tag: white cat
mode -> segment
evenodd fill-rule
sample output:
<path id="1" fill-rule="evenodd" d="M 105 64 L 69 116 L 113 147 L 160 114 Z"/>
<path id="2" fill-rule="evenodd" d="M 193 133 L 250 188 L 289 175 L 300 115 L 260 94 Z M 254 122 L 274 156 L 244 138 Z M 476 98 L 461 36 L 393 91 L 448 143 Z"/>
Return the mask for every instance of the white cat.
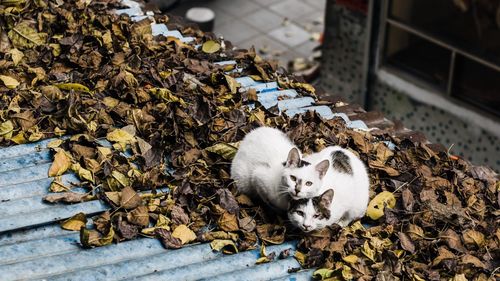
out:
<path id="1" fill-rule="evenodd" d="M 238 150 L 232 162 L 231 169 L 231 178 L 234 180 L 239 192 L 255 197 L 257 195 L 268 204 L 278 209 L 286 211 L 290 199 L 286 191 L 288 187 L 283 179 L 284 174 L 288 174 L 290 169 L 295 169 L 301 165 L 300 157 L 300 152 L 283 132 L 277 129 L 266 127 L 260 127 L 248 133 L 241 142 Z"/>
<path id="2" fill-rule="evenodd" d="M 366 211 L 369 198 L 369 177 L 365 166 L 361 160 L 352 152 L 337 146 L 332 146 L 326 148 L 319 152 L 304 157 L 304 161 L 311 163 L 320 163 L 328 159 L 331 164 L 328 170 L 322 179 L 322 187 L 308 192 L 315 196 L 309 196 L 310 200 L 304 201 L 292 202 L 291 206 L 296 205 L 301 207 L 289 208 L 288 212 L 289 218 L 295 225 L 306 231 L 323 228 L 337 222 L 342 227 L 346 226 L 353 220 L 363 217 Z M 331 202 L 328 208 L 329 212 L 329 216 L 324 215 L 318 216 L 318 204 L 314 204 L 315 200 L 319 202 L 317 198 L 321 198 L 323 203 L 322 208 L 325 208 L 324 202 Z"/>

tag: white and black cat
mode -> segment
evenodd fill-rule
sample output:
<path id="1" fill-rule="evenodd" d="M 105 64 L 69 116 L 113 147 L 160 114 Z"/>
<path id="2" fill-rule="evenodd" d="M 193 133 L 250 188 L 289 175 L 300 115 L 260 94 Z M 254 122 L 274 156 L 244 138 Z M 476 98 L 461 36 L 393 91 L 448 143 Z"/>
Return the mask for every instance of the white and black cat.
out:
<path id="1" fill-rule="evenodd" d="M 333 189 L 329 189 L 319 196 L 294 200 L 290 201 L 289 207 L 287 212 L 290 223 L 303 231 L 308 232 L 316 229 L 320 229 L 328 225 L 323 225 L 331 218 L 331 211 L 330 209 L 334 193 Z"/>
<path id="2" fill-rule="evenodd" d="M 348 225 L 352 220 L 360 218 L 365 214 L 369 198 L 369 177 L 365 166 L 361 160 L 350 151 L 337 146 L 332 146 L 326 148 L 319 152 L 305 157 L 304 160 L 310 163 L 321 163 L 327 159 L 331 164 L 325 175 L 321 179 L 322 186 L 318 189 L 308 191 L 312 196 L 302 198 L 295 201 L 291 202 L 288 214 L 290 221 L 305 231 L 309 231 L 322 228 L 336 223 L 343 227 Z M 328 216 L 324 215 L 326 212 L 326 203 L 329 203 L 328 210 Z M 321 206 L 322 216 L 317 211 Z M 317 202 L 322 202 L 321 205 Z"/>
<path id="3" fill-rule="evenodd" d="M 277 129 L 266 127 L 260 127 L 248 133 L 241 142 L 238 150 L 231 164 L 231 178 L 234 180 L 239 192 L 255 197 L 257 195 L 268 204 L 278 209 L 285 211 L 287 209 L 290 198 L 287 193 L 288 188 L 287 183 L 283 180 L 283 176 L 290 173 L 289 169 L 295 169 L 302 166 L 300 152 L 296 147 L 284 133 Z"/>

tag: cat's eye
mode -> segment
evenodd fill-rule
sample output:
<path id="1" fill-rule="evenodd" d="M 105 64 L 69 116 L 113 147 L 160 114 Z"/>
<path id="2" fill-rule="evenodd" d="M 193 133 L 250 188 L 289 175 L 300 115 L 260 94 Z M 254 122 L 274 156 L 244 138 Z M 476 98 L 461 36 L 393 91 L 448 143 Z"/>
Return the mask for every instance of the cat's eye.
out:
<path id="1" fill-rule="evenodd" d="M 307 181 L 306 184 L 306 186 L 311 186 L 312 184 L 312 182 L 311 181 Z"/>
<path id="2" fill-rule="evenodd" d="M 320 217 L 320 214 L 316 214 L 312 217 L 316 219 Z"/>
<path id="3" fill-rule="evenodd" d="M 296 211 L 297 215 L 304 217 L 302 216 L 304 216 L 304 212 L 300 211 Z"/>
<path id="4" fill-rule="evenodd" d="M 296 181 L 296 177 L 292 175 L 291 174 L 290 179 L 295 182 Z"/>

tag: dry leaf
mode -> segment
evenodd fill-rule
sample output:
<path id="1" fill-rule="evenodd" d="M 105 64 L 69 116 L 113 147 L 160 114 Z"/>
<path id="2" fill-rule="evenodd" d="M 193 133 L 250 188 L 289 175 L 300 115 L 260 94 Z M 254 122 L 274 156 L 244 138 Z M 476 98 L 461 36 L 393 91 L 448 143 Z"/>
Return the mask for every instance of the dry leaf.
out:
<path id="1" fill-rule="evenodd" d="M 215 153 L 221 156 L 225 159 L 228 160 L 232 160 L 237 152 L 238 146 L 234 146 L 237 144 L 231 143 L 219 143 L 205 149 L 210 152 Z"/>
<path id="2" fill-rule="evenodd" d="M 215 239 L 217 240 L 213 240 L 210 244 L 211 248 L 215 251 L 221 251 L 226 254 L 231 254 L 238 253 L 238 250 L 235 243 L 231 240 L 221 239 Z"/>
<path id="3" fill-rule="evenodd" d="M 71 159 L 68 155 L 64 150 L 60 149 L 54 156 L 54 160 L 48 172 L 48 176 L 51 177 L 59 176 L 63 174 L 71 167 L 72 163 L 71 164 Z"/>
<path id="4" fill-rule="evenodd" d="M 206 53 L 211 54 L 219 51 L 221 47 L 222 46 L 218 43 L 212 40 L 210 40 L 205 42 L 204 42 L 202 46 L 202 51 Z"/>
<path id="5" fill-rule="evenodd" d="M 137 207 L 141 204 L 142 204 L 142 200 L 140 196 L 130 187 L 126 187 L 122 189 L 121 193 L 120 202 L 120 206 L 125 209 L 133 209 Z"/>
<path id="6" fill-rule="evenodd" d="M 227 212 L 226 212 L 222 214 L 223 215 L 219 218 L 218 223 L 219 227 L 223 230 L 226 231 L 236 231 L 239 229 L 238 224 L 238 222 L 236 216 Z"/>
<path id="7" fill-rule="evenodd" d="M 196 240 L 196 236 L 194 232 L 185 225 L 179 225 L 179 226 L 175 228 L 172 234 L 172 236 L 181 240 L 182 242 L 182 244 L 186 244 L 195 240 Z"/>
<path id="8" fill-rule="evenodd" d="M 80 229 L 86 225 L 87 221 L 86 215 L 83 213 L 79 213 L 61 223 L 61 228 L 68 230 L 79 231 L 80 231 Z"/>
<path id="9" fill-rule="evenodd" d="M 148 207 L 144 206 L 138 206 L 138 207 L 134 209 L 130 212 L 127 215 L 127 219 L 130 223 L 145 227 L 149 226 L 149 220 Z"/>
<path id="10" fill-rule="evenodd" d="M 50 203 L 62 202 L 69 203 L 78 203 L 93 200 L 94 196 L 85 193 L 67 192 L 64 192 L 60 193 L 46 195 L 42 200 L 46 201 Z"/>
<path id="11" fill-rule="evenodd" d="M 7 88 L 11 89 L 15 89 L 20 84 L 16 79 L 9 76 L 4 75 L 0 75 L 0 79 Z"/>
<path id="12" fill-rule="evenodd" d="M 392 193 L 387 191 L 383 191 L 375 196 L 370 202 L 368 205 L 367 211 L 366 212 L 367 216 L 374 220 L 376 220 L 383 216 L 385 207 L 392 208 L 394 208 L 396 203 L 396 199 Z"/>

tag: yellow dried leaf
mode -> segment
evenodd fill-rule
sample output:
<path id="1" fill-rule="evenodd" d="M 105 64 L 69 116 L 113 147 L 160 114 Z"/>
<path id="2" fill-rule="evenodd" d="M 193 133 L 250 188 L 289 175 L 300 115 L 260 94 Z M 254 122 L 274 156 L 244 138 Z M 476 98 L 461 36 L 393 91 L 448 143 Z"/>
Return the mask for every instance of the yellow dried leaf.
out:
<path id="1" fill-rule="evenodd" d="M 97 149 L 102 155 L 102 156 L 106 158 L 106 157 L 112 153 L 112 150 L 110 148 L 106 147 L 97 147 Z"/>
<path id="2" fill-rule="evenodd" d="M 190 229 L 185 225 L 181 224 L 183 225 L 179 225 L 172 233 L 172 236 L 181 240 L 182 242 L 182 244 L 186 244 L 196 239 L 196 234 Z"/>
<path id="3" fill-rule="evenodd" d="M 16 48 L 14 48 L 9 51 L 11 58 L 15 66 L 17 66 L 24 56 L 23 52 L 22 52 Z"/>
<path id="4" fill-rule="evenodd" d="M 49 191 L 54 192 L 63 192 L 72 190 L 70 188 L 65 186 L 61 181 L 61 177 L 56 177 L 54 181 L 51 184 L 49 188 Z"/>
<path id="5" fill-rule="evenodd" d="M 350 267 L 346 265 L 343 265 L 342 270 L 342 276 L 344 279 L 345 280 L 353 280 L 353 275 Z"/>
<path id="6" fill-rule="evenodd" d="M 8 137 L 8 139 L 10 139 L 12 135 L 13 128 L 13 124 L 12 121 L 8 120 L 0 124 L 0 136 L 6 137 L 7 135 Z"/>
<path id="7" fill-rule="evenodd" d="M 385 191 L 383 191 L 375 196 L 370 202 L 368 205 L 367 212 L 367 216 L 374 220 L 378 219 L 384 215 L 384 208 L 386 207 L 390 208 L 394 208 L 395 204 L 396 204 L 396 200 L 394 196 L 391 192 Z"/>
<path id="8" fill-rule="evenodd" d="M 52 54 L 56 57 L 60 55 L 61 53 L 61 48 L 60 44 L 52 43 L 50 44 L 48 44 L 50 48 L 51 47 L 52 50 Z"/>
<path id="9" fill-rule="evenodd" d="M 334 271 L 334 270 L 326 268 L 322 268 L 315 271 L 314 270 L 313 277 L 320 280 L 326 280 L 324 279 L 329 278 L 333 275 Z"/>
<path id="10" fill-rule="evenodd" d="M 305 264 L 306 259 L 306 255 L 303 253 L 299 251 L 296 251 L 294 255 L 294 258 L 298 261 L 301 266 L 304 266 Z"/>
<path id="11" fill-rule="evenodd" d="M 91 93 L 90 89 L 87 87 L 81 84 L 77 83 L 64 83 L 55 85 L 57 88 L 64 90 L 69 90 L 80 91 L 84 92 Z"/>
<path id="12" fill-rule="evenodd" d="M 66 130 L 61 129 L 57 127 L 54 130 L 54 134 L 57 136 L 62 136 L 66 134 Z"/>
<path id="13" fill-rule="evenodd" d="M 6 87 L 10 89 L 14 89 L 20 84 L 16 79 L 9 76 L 4 75 L 0 75 L 0 80 L 2 80 L 2 81 Z"/>
<path id="14" fill-rule="evenodd" d="M 130 181 L 128 177 L 121 173 L 115 170 L 111 173 L 113 177 L 114 178 L 124 187 L 128 186 L 130 185 Z"/>
<path id="15" fill-rule="evenodd" d="M 221 46 L 220 44 L 212 40 L 210 40 L 203 43 L 202 47 L 202 51 L 209 54 L 214 53 L 220 50 Z"/>
<path id="16" fill-rule="evenodd" d="M 50 142 L 45 146 L 48 148 L 55 148 L 60 146 L 63 142 L 63 140 L 59 139 L 55 139 L 57 140 L 54 140 Z"/>
<path id="17" fill-rule="evenodd" d="M 8 36 L 13 44 L 17 48 L 32 48 L 36 46 L 42 45 L 46 42 L 47 34 L 45 33 L 39 33 L 32 27 L 30 25 L 29 21 L 22 21 L 8 32 Z"/>
<path id="18" fill-rule="evenodd" d="M 353 264 L 357 262 L 358 258 L 356 255 L 352 254 L 342 258 L 344 261 L 350 264 Z"/>
<path id="19" fill-rule="evenodd" d="M 256 260 L 256 264 L 260 264 L 267 263 L 271 261 L 268 257 L 261 257 Z"/>
<path id="20" fill-rule="evenodd" d="M 461 273 L 463 274 L 459 274 L 455 275 L 452 279 L 449 280 L 454 281 L 468 281 L 467 276 L 466 278 L 465 274 Z"/>
<path id="21" fill-rule="evenodd" d="M 85 228 L 81 228 L 80 231 L 80 241 L 84 247 L 90 248 L 91 247 L 96 247 L 108 245 L 112 243 L 114 235 L 115 235 L 114 229 L 110 226 L 109 232 L 104 236 L 103 237 L 100 233 L 95 230 L 89 230 Z"/>
<path id="22" fill-rule="evenodd" d="M 68 230 L 76 231 L 80 231 L 80 229 L 86 225 L 87 221 L 86 215 L 83 213 L 79 213 L 61 223 L 61 228 Z"/>
<path id="23" fill-rule="evenodd" d="M 159 213 L 157 221 L 154 227 L 146 228 L 142 229 L 141 232 L 142 233 L 146 235 L 154 235 L 156 229 L 162 228 L 168 231 L 170 231 L 170 227 L 169 226 L 170 222 L 171 222 L 169 218 Z"/>
<path id="24" fill-rule="evenodd" d="M 248 119 L 249 122 L 252 122 L 257 121 L 259 124 L 264 125 L 265 123 L 265 112 L 259 109 L 258 109 L 254 111 L 253 111 Z"/>
<path id="25" fill-rule="evenodd" d="M 186 103 L 182 98 L 178 97 L 172 93 L 169 89 L 163 88 L 151 88 L 149 92 L 158 98 L 168 103 L 173 102 L 178 102 L 181 106 L 186 107 Z"/>
<path id="26" fill-rule="evenodd" d="M 59 176 L 65 173 L 71 166 L 71 159 L 68 155 L 64 150 L 60 149 L 54 156 L 54 160 L 50 168 L 49 167 L 48 176 L 50 177 Z"/>
<path id="27" fill-rule="evenodd" d="M 133 135 L 126 131 L 121 129 L 116 129 L 106 135 L 106 139 L 111 142 L 128 143 L 133 142 L 135 139 L 134 135 Z"/>
<path id="28" fill-rule="evenodd" d="M 205 149 L 208 151 L 217 154 L 221 156 L 225 159 L 228 160 L 232 160 L 234 157 L 237 151 L 239 144 L 240 143 L 219 143 Z"/>
<path id="29" fill-rule="evenodd" d="M 365 241 L 361 250 L 362 253 L 371 260 L 374 261 L 375 261 L 375 252 L 369 245 L 368 241 Z"/>
<path id="30" fill-rule="evenodd" d="M 72 169 L 79 177 L 81 179 L 87 180 L 93 183 L 94 183 L 94 179 L 91 171 L 88 170 L 82 167 L 81 166 L 79 163 L 76 163 L 71 166 Z"/>
<path id="31" fill-rule="evenodd" d="M 27 142 L 26 138 L 25 137 L 24 132 L 21 132 L 19 133 L 10 139 L 12 141 L 16 143 L 17 144 L 23 144 Z"/>
<path id="32" fill-rule="evenodd" d="M 233 254 L 238 252 L 238 250 L 234 242 L 235 241 L 224 239 L 215 239 L 217 240 L 213 240 L 210 244 L 211 248 L 216 251 L 221 251 L 226 254 Z"/>
<path id="33" fill-rule="evenodd" d="M 236 94 L 237 92 L 237 88 L 240 87 L 240 84 L 232 77 L 228 75 L 224 75 L 227 83 L 232 94 Z"/>
<path id="34" fill-rule="evenodd" d="M 113 192 L 105 192 L 105 196 L 117 206 L 119 206 L 121 201 L 121 192 L 115 191 L 111 191 Z"/>
<path id="35" fill-rule="evenodd" d="M 103 103 L 108 107 L 112 108 L 116 106 L 120 103 L 120 101 L 114 98 L 110 97 L 106 97 L 103 99 Z"/>

